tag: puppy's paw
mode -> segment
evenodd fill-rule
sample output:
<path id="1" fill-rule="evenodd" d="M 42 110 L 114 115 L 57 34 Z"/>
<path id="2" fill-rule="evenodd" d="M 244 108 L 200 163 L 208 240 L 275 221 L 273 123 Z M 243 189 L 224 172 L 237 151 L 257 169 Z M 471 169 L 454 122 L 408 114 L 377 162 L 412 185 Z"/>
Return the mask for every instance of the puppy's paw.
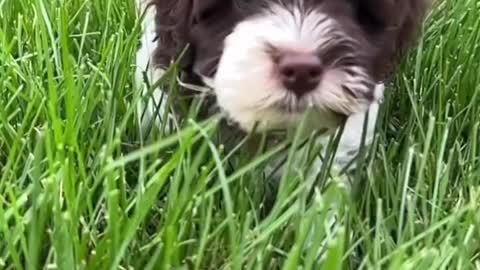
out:
<path id="1" fill-rule="evenodd" d="M 170 125 L 168 122 L 171 117 L 167 107 L 168 95 L 159 89 L 150 90 L 149 88 L 157 82 L 164 74 L 164 70 L 153 67 L 153 58 L 156 47 L 157 48 L 155 24 L 155 9 L 147 5 L 148 0 L 138 0 L 137 5 L 139 16 L 144 15 L 142 23 L 142 30 L 141 45 L 137 53 L 136 58 L 135 86 L 141 91 L 144 98 L 138 105 L 137 109 L 143 133 L 149 133 L 153 129 L 158 129 L 164 134 L 170 133 Z"/>
<path id="2" fill-rule="evenodd" d="M 335 158 L 335 166 L 341 170 L 345 169 L 347 165 L 349 170 L 355 169 L 355 163 L 353 160 L 358 156 L 362 143 L 362 135 L 365 134 L 364 146 L 368 147 L 373 141 L 375 134 L 375 129 L 379 111 L 379 107 L 383 101 L 383 96 L 385 87 L 384 84 L 379 84 L 375 87 L 374 96 L 374 101 L 370 106 L 368 112 L 368 118 L 366 118 L 367 113 L 358 113 L 353 115 L 348 118 L 344 128 L 344 131 L 341 137 Z"/>

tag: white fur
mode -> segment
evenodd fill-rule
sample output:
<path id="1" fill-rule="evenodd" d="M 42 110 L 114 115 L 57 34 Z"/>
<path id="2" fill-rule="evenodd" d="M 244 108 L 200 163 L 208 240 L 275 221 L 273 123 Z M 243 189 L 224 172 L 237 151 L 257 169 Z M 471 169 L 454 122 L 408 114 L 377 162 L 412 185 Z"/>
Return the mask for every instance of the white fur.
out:
<path id="1" fill-rule="evenodd" d="M 364 128 L 366 126 L 364 146 L 367 147 L 372 143 L 375 136 L 375 130 L 380 106 L 383 101 L 383 97 L 385 88 L 384 84 L 378 84 L 375 89 L 375 100 L 368 108 L 368 120 L 366 117 L 367 113 L 365 112 L 359 112 L 350 116 L 347 120 L 334 157 L 333 169 L 335 174 L 346 169 L 350 171 L 356 168 L 356 162 L 352 162 L 357 156 L 362 145 L 362 136 L 364 132 Z M 311 180 L 319 175 L 321 169 L 323 164 L 322 158 L 318 157 L 316 158 L 312 167 L 312 171 L 308 172 L 307 179 Z M 329 142 L 330 138 L 329 136 L 321 136 L 317 142 L 325 147 L 322 148 L 322 157 L 326 154 L 326 147 Z M 346 178 L 342 178 L 342 183 L 346 189 L 352 188 Z M 305 147 L 299 150 L 296 154 L 300 157 L 306 153 L 304 152 L 310 150 Z M 280 180 L 282 171 L 280 169 L 275 177 Z M 278 164 L 274 164 L 268 169 L 273 169 L 277 167 Z M 301 160 L 301 158 L 295 157 L 294 160 Z M 367 123 L 364 122 L 367 119 Z"/>
<path id="2" fill-rule="evenodd" d="M 303 115 L 301 110 L 297 113 L 287 113 L 283 110 L 279 110 L 275 105 L 294 98 L 284 87 L 274 74 L 274 64 L 267 49 L 268 44 L 283 49 L 312 53 L 332 42 L 332 35 L 341 36 L 335 21 L 331 18 L 317 11 L 303 11 L 278 5 L 270 8 L 267 12 L 248 19 L 238 24 L 233 31 L 226 39 L 225 46 L 214 81 L 214 86 L 220 107 L 244 129 L 250 130 L 256 125 L 259 130 L 272 128 L 296 126 Z M 336 118 L 332 115 L 331 110 L 349 115 L 356 112 L 366 110 L 368 101 L 363 99 L 356 99 L 347 94 L 341 89 L 342 84 L 353 83 L 367 76 L 360 67 L 353 67 L 360 76 L 352 77 L 340 69 L 330 68 L 326 70 L 321 83 L 316 90 L 297 101 L 300 107 L 311 107 L 315 110 L 311 118 L 311 125 L 317 128 L 331 128 L 338 125 Z"/>
<path id="3" fill-rule="evenodd" d="M 136 0 L 138 10 L 140 17 L 144 11 L 145 15 L 142 26 L 143 35 L 141 41 L 141 46 L 137 54 L 136 63 L 137 67 L 135 75 L 136 88 L 142 88 L 145 95 L 148 93 L 147 84 L 145 81 L 147 78 L 149 86 L 155 83 L 161 78 L 164 73 L 164 70 L 152 67 L 152 56 L 157 45 L 155 41 L 155 9 L 152 7 L 147 10 L 147 4 L 148 0 Z M 162 123 L 162 117 L 167 110 L 166 103 L 168 95 L 156 88 L 152 94 L 152 98 L 148 100 L 147 104 L 141 103 L 138 107 L 139 117 L 143 117 L 139 120 L 144 129 L 148 127 L 150 122 L 153 120 L 156 126 L 160 126 Z"/>
<path id="4" fill-rule="evenodd" d="M 345 128 L 340 140 L 336 155 L 336 165 L 343 169 L 356 155 L 361 145 L 362 136 L 365 123 L 365 119 L 367 115 L 365 112 L 361 112 L 351 115 L 346 121 Z M 372 143 L 375 135 L 376 124 L 381 103 L 383 102 L 385 88 L 384 84 L 378 84 L 375 89 L 375 101 L 369 106 L 367 124 L 366 122 L 365 141 L 364 143 L 366 147 Z"/>

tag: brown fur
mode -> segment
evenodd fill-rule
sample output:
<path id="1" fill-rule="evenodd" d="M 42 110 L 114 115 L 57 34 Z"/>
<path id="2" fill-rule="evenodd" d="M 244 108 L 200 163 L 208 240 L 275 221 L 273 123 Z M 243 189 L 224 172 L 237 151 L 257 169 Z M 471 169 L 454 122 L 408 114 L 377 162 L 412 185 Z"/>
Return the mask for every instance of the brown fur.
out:
<path id="1" fill-rule="evenodd" d="M 215 72 L 217 61 L 221 54 L 223 38 L 231 31 L 236 22 L 240 21 L 245 16 L 237 11 L 244 0 L 151 0 L 157 11 L 156 19 L 158 38 L 158 46 L 155 55 L 156 64 L 166 67 L 177 57 L 187 44 L 191 44 L 192 53 L 196 55 L 186 61 L 185 65 L 186 69 L 193 64 L 195 56 L 201 63 L 202 67 L 209 70 L 210 76 Z M 351 4 L 358 22 L 364 32 L 365 37 L 375 46 L 375 59 L 372 67 L 374 76 L 379 81 L 384 80 L 393 70 L 400 57 L 413 45 L 416 40 L 422 23 L 431 0 L 304 0 L 307 5 L 327 5 L 339 1 L 345 1 Z M 209 13 L 210 17 L 214 13 L 216 21 L 210 23 L 207 27 L 199 28 L 193 27 L 196 19 L 204 13 Z M 296 0 L 258 0 L 254 5 L 260 6 L 273 1 L 281 1 L 286 3 Z"/>

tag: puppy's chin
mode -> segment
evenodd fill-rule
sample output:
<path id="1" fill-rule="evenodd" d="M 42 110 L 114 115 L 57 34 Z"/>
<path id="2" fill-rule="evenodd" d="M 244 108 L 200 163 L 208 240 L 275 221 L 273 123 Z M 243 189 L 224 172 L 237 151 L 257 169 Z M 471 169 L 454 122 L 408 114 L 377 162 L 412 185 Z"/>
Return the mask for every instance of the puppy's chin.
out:
<path id="1" fill-rule="evenodd" d="M 229 119 L 237 123 L 244 131 L 251 132 L 261 132 L 273 130 L 295 129 L 303 122 L 305 131 L 326 130 L 334 130 L 344 123 L 349 116 L 358 113 L 366 112 L 369 104 L 359 105 L 356 107 L 359 109 L 354 111 L 350 114 L 339 113 L 331 110 L 313 106 L 303 107 L 294 110 L 286 105 L 274 105 L 271 107 L 257 109 L 239 106 L 235 101 L 220 101 L 222 98 L 218 98 L 220 104 L 222 109 L 227 115 Z"/>
<path id="2" fill-rule="evenodd" d="M 281 130 L 296 129 L 301 123 L 305 121 L 304 126 L 304 132 L 311 132 L 317 130 L 325 131 L 332 130 L 336 128 L 345 122 L 346 118 L 344 115 L 322 112 L 314 108 L 310 108 L 300 112 L 292 112 L 279 109 L 269 109 L 253 113 L 254 112 L 246 112 L 242 114 L 236 115 L 229 114 L 230 118 L 239 124 L 242 129 L 248 132 L 261 132 L 273 130 Z"/>
<path id="3" fill-rule="evenodd" d="M 302 120 L 306 111 L 311 110 L 306 123 L 313 129 L 330 129 L 338 127 L 346 117 L 359 112 L 365 111 L 373 101 L 374 84 L 364 68 L 356 65 L 340 66 L 333 65 L 326 67 L 321 80 L 317 87 L 311 91 L 299 97 L 283 87 L 275 71 L 276 65 L 268 51 L 269 46 L 275 46 L 297 50 L 303 50 L 309 52 L 317 48 L 337 42 L 334 38 L 343 39 L 349 39 L 336 29 L 336 22 L 325 15 L 314 11 L 303 15 L 303 24 L 297 23 L 296 13 L 290 13 L 280 10 L 248 19 L 238 24 L 232 33 L 226 38 L 224 48 L 213 83 L 219 106 L 236 122 L 245 130 L 250 131 L 255 127 L 258 131 L 272 129 L 296 127 Z M 353 58 L 348 51 L 345 55 Z"/>

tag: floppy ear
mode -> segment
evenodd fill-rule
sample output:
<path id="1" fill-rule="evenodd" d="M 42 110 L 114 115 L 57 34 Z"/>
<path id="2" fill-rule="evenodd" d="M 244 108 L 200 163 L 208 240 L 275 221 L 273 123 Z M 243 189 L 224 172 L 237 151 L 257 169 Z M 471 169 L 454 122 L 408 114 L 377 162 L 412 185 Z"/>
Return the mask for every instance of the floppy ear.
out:
<path id="1" fill-rule="evenodd" d="M 396 33 L 396 47 L 402 48 L 414 40 L 418 32 L 430 2 L 429 0 L 360 0 L 365 11 L 372 16 L 377 23 L 385 27 L 387 31 Z"/>
<path id="2" fill-rule="evenodd" d="M 373 35 L 374 44 L 379 47 L 377 68 L 379 73 L 389 73 L 398 60 L 416 41 L 427 11 L 430 6 L 431 0 L 356 0 L 358 8 L 358 15 L 361 22 Z"/>
<path id="3" fill-rule="evenodd" d="M 156 41 L 157 45 L 154 55 L 154 65 L 159 66 L 164 68 L 168 67 L 185 48 L 188 42 L 188 31 L 191 18 L 192 0 L 152 0 L 151 5 L 155 8 L 156 12 L 155 18 L 157 39 Z"/>

